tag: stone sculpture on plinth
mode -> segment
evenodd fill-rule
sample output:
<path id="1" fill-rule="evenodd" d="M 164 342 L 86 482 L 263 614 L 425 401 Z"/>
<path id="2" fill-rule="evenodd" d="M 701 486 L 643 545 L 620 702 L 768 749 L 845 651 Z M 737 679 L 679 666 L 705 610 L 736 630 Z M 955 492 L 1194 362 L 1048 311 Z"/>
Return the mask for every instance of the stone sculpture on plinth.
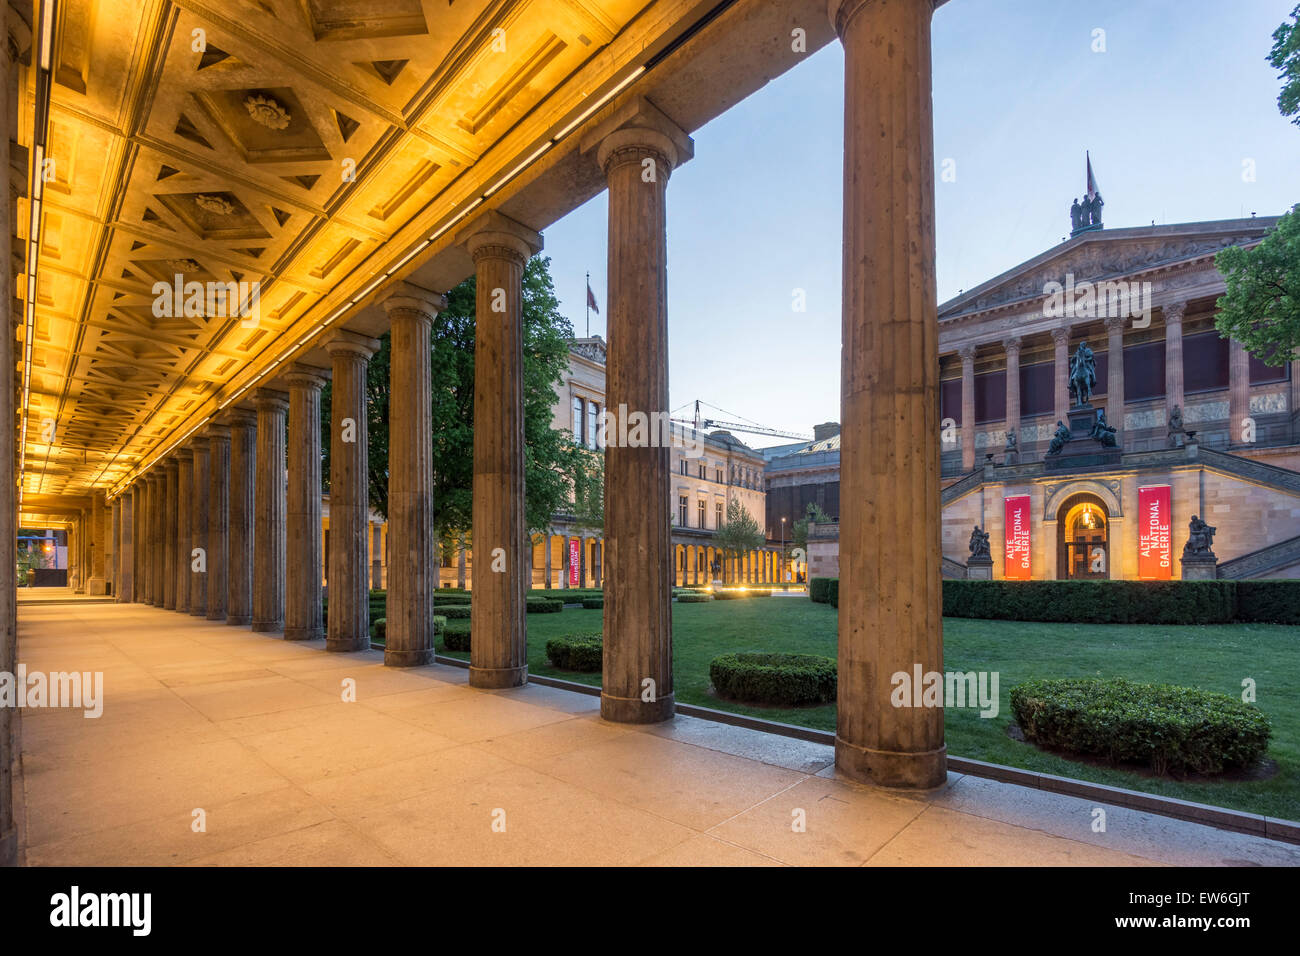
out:
<path id="1" fill-rule="evenodd" d="M 1183 580 L 1212 580 L 1217 578 L 1217 557 L 1212 549 L 1213 538 L 1218 528 L 1209 525 L 1197 515 L 1193 515 L 1189 522 L 1189 534 L 1181 559 Z"/>
<path id="2" fill-rule="evenodd" d="M 989 534 L 977 524 L 973 527 L 968 545 L 970 553 L 967 564 L 967 579 L 976 580 L 991 580 L 993 561 L 990 551 Z"/>

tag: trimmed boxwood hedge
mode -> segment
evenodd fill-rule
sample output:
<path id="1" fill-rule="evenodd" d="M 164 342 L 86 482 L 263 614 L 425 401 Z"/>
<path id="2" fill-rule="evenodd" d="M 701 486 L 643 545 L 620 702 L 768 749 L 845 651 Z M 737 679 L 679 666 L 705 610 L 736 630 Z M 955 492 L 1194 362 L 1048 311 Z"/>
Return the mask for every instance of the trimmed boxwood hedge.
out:
<path id="1" fill-rule="evenodd" d="M 1300 580 L 1150 581 L 987 581 L 943 580 L 943 616 L 954 617 L 1051 622 L 1156 624 L 1199 624 L 1241 622 L 1300 624 Z M 838 607 L 838 578 L 812 578 L 809 598 Z"/>
<path id="2" fill-rule="evenodd" d="M 557 613 L 563 610 L 564 602 L 560 600 L 539 599 L 530 597 L 525 601 L 525 609 L 527 613 Z"/>
<path id="3" fill-rule="evenodd" d="M 444 593 L 441 591 L 436 591 L 434 597 L 434 601 L 436 605 L 469 605 L 472 601 L 472 595 L 468 593 Z"/>
<path id="4" fill-rule="evenodd" d="M 676 599 L 678 603 L 701 603 L 713 600 L 713 595 L 708 593 L 684 593 L 679 595 Z"/>
<path id="5" fill-rule="evenodd" d="M 584 672 L 599 672 L 602 668 L 603 637 L 600 632 L 567 635 L 548 640 L 546 646 L 547 656 L 556 667 L 563 669 Z"/>
<path id="6" fill-rule="evenodd" d="M 386 641 L 386 619 L 380 618 L 374 621 L 374 632 L 372 640 Z"/>
<path id="7" fill-rule="evenodd" d="M 466 620 L 449 620 L 442 634 L 444 643 L 448 650 L 459 651 L 469 651 L 471 647 L 470 621 Z"/>
<path id="8" fill-rule="evenodd" d="M 603 609 L 604 604 L 603 597 L 586 597 L 582 599 L 582 606 L 586 609 Z"/>
<path id="9" fill-rule="evenodd" d="M 1045 747 L 1098 756 L 1114 762 L 1145 764 L 1157 773 L 1180 772 L 1218 773 L 1230 768 L 1254 766 L 1265 753 L 1271 733 L 1269 718 L 1258 708 L 1227 695 L 1173 685 L 1136 683 L 1122 678 L 1033 680 L 1014 686 L 1009 693 L 1012 712 L 1026 738 Z"/>
<path id="10" fill-rule="evenodd" d="M 720 656 L 711 662 L 709 672 L 715 691 L 719 696 L 745 702 L 778 706 L 796 706 L 826 703 L 835 699 L 837 684 L 836 660 L 816 655 L 768 653 L 738 653 Z"/>
<path id="11" fill-rule="evenodd" d="M 467 605 L 445 605 L 447 606 L 436 605 L 435 609 L 440 615 L 445 617 L 449 620 L 462 620 L 471 618 L 472 610 L 471 606 Z"/>
<path id="12" fill-rule="evenodd" d="M 447 626 L 448 618 L 444 615 L 434 615 L 433 620 L 435 635 L 443 632 Z"/>

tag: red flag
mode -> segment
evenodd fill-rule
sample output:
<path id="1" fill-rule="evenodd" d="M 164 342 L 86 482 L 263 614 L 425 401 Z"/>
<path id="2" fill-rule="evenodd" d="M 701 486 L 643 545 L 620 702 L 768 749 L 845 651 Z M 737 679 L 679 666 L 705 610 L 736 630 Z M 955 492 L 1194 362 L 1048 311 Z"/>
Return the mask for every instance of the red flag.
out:
<path id="1" fill-rule="evenodd" d="M 587 286 L 587 306 L 592 310 L 599 314 L 599 309 L 593 292 L 588 281 Z"/>
<path id="2" fill-rule="evenodd" d="M 1091 166 L 1090 159 L 1086 151 L 1086 193 L 1089 199 L 1093 198 L 1097 192 L 1097 186 Z"/>

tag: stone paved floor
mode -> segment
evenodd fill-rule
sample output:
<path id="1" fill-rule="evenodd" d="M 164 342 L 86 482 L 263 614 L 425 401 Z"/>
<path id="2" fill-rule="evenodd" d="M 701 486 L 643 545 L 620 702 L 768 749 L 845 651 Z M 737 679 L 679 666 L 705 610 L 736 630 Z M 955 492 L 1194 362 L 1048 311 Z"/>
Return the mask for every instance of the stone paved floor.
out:
<path id="1" fill-rule="evenodd" d="M 23 799 L 19 809 L 22 846 L 27 864 L 643 864 L 1028 865 L 1300 864 L 1300 847 L 1111 807 L 1106 833 L 1092 833 L 1092 804 L 1083 800 L 952 773 L 947 787 L 928 795 L 891 794 L 836 779 L 829 747 L 685 717 L 655 728 L 630 728 L 602 722 L 596 698 L 538 685 L 509 691 L 471 690 L 464 669 L 438 665 L 412 670 L 385 669 L 380 653 L 329 655 L 321 642 L 304 645 L 141 605 L 80 605 L 21 607 L 19 659 L 30 671 L 103 671 L 104 716 L 87 720 L 80 710 L 26 709 L 22 716 Z M 356 702 L 342 701 L 343 681 L 356 681 Z M 205 811 L 206 833 L 191 828 L 196 808 Z M 806 833 L 791 829 L 796 810 L 806 814 Z"/>

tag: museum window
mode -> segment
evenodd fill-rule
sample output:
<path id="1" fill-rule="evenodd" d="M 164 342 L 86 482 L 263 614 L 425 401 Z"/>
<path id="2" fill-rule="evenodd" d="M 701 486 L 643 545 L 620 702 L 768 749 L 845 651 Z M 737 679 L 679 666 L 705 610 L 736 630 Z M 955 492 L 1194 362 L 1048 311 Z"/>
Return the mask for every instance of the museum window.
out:
<path id="1" fill-rule="evenodd" d="M 1128 403 L 1159 398 L 1165 396 L 1165 343 L 1161 340 L 1135 345 L 1125 346 L 1124 354 L 1125 401 Z"/>
<path id="2" fill-rule="evenodd" d="M 1250 359 L 1250 372 L 1249 376 L 1251 385 L 1269 384 L 1289 381 L 1290 377 L 1289 373 L 1290 363 L 1285 362 L 1279 367 L 1271 366 L 1251 354 Z"/>
<path id="3" fill-rule="evenodd" d="M 1006 421 L 1006 371 L 1002 370 L 975 376 L 975 419 L 977 424 Z"/>
<path id="4" fill-rule="evenodd" d="M 679 496 L 678 511 L 678 523 L 680 527 L 687 527 L 687 496 Z"/>
<path id="5" fill-rule="evenodd" d="M 699 478 L 706 479 L 706 467 L 702 462 L 698 467 Z"/>
<path id="6" fill-rule="evenodd" d="M 574 442 L 579 445 L 583 444 L 583 398 L 575 396 L 572 400 L 573 413 L 572 422 L 572 429 Z"/>
<path id="7" fill-rule="evenodd" d="M 586 443 L 588 448 L 593 450 L 597 448 L 597 430 L 598 406 L 596 402 L 592 401 L 587 401 L 587 424 Z"/>
<path id="8" fill-rule="evenodd" d="M 699 500 L 697 503 L 698 527 L 703 530 L 706 526 L 706 504 L 704 500 Z"/>
<path id="9" fill-rule="evenodd" d="M 940 389 L 941 419 L 952 419 L 955 424 L 961 425 L 962 397 L 962 384 L 960 378 L 941 382 Z"/>
<path id="10" fill-rule="evenodd" d="M 679 467 L 681 475 L 686 476 L 688 472 L 687 471 L 687 463 L 684 458 L 679 461 Z"/>
<path id="11" fill-rule="evenodd" d="M 1230 340 L 1220 338 L 1217 332 L 1212 331 L 1183 337 L 1184 393 L 1189 394 L 1227 389 L 1230 385 L 1229 356 Z"/>
<path id="12" fill-rule="evenodd" d="M 1055 412 L 1055 372 L 1054 363 L 1041 363 L 1020 367 L 1021 393 L 1021 412 L 1022 418 L 1040 415 L 1049 415 Z"/>
<path id="13" fill-rule="evenodd" d="M 723 524 L 723 506 L 720 502 L 715 504 L 715 529 L 720 529 Z"/>

